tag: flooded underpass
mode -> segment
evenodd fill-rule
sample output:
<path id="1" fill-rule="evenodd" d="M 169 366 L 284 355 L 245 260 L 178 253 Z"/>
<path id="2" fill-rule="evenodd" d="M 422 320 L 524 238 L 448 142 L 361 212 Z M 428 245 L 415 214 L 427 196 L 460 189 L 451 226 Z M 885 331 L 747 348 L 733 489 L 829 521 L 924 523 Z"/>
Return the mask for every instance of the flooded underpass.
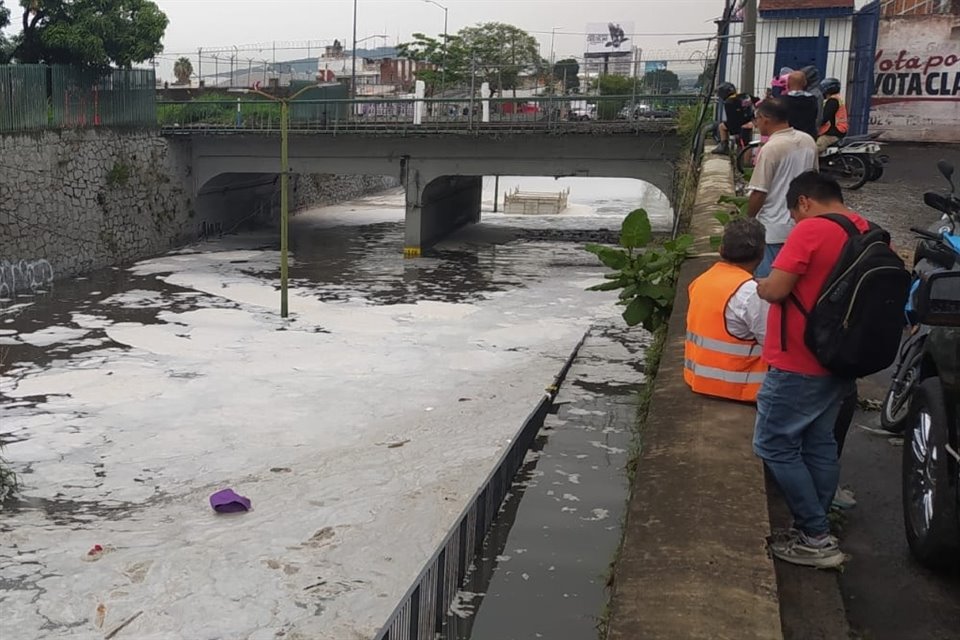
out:
<path id="1" fill-rule="evenodd" d="M 0 314 L 3 376 L 0 437 L 23 486 L 20 496 L 0 513 L 0 578 L 5 638 L 101 637 L 127 622 L 117 637 L 266 638 L 373 637 L 580 341 L 584 343 L 461 595 L 445 628 L 449 638 L 556 637 L 556 629 L 592 629 L 601 613 L 606 569 L 619 537 L 630 423 L 648 334 L 623 329 L 611 295 L 585 292 L 603 273 L 583 243 L 614 240 L 623 214 L 644 205 L 663 232 L 670 228 L 669 207 L 661 194 L 635 181 L 548 180 L 554 189 L 571 187 L 569 212 L 548 218 L 493 215 L 489 180 L 483 223 L 462 230 L 422 260 L 402 260 L 403 194 L 390 193 L 302 213 L 291 224 L 290 319 L 279 318 L 277 239 L 274 231 L 227 236 L 138 263 L 56 283 L 52 291 L 5 301 Z M 206 503 L 210 494 L 228 486 L 253 500 L 251 512 L 218 517 Z M 542 179 L 500 179 L 501 191 L 520 183 L 544 191 Z"/>

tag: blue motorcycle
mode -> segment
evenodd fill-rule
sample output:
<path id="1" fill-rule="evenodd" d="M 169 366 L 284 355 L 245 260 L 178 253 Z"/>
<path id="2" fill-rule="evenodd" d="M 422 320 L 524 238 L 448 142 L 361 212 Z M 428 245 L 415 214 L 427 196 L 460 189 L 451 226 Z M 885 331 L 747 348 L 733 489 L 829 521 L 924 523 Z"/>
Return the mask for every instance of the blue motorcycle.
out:
<path id="1" fill-rule="evenodd" d="M 948 162 L 940 161 L 937 167 L 950 185 L 950 192 L 946 195 L 930 192 L 924 193 L 924 203 L 942 214 L 935 231 L 912 227 L 911 230 L 919 239 L 915 254 L 913 270 L 913 283 L 906 310 L 907 322 L 911 330 L 903 344 L 894 366 L 894 373 L 881 408 L 881 424 L 883 428 L 894 433 L 902 433 L 908 413 L 910 397 L 921 378 L 920 374 L 924 345 L 932 326 L 921 321 L 917 312 L 917 295 L 921 286 L 933 272 L 960 270 L 960 237 L 958 233 L 957 220 L 960 215 L 960 199 L 956 196 L 952 178 L 954 169 Z"/>

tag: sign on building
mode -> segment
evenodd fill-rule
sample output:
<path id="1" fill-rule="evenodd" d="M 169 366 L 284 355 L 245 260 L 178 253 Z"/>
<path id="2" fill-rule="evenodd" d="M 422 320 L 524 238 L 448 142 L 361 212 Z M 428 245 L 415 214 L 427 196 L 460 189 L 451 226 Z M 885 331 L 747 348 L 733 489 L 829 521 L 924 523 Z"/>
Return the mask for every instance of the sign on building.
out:
<path id="1" fill-rule="evenodd" d="M 870 131 L 883 132 L 883 139 L 896 140 L 943 142 L 960 142 L 960 61 L 960 40 L 952 39 L 951 34 L 956 20 L 949 16 L 928 15 L 920 17 L 883 18 L 880 22 L 878 42 L 874 61 L 875 83 L 870 120 Z"/>

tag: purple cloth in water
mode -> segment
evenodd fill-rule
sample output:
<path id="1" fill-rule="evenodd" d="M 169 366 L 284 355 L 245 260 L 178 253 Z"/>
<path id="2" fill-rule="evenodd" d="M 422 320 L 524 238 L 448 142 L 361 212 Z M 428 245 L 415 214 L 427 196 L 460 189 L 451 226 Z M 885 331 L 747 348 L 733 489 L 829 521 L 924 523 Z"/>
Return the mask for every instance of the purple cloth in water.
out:
<path id="1" fill-rule="evenodd" d="M 251 502 L 248 498 L 239 495 L 231 489 L 227 488 L 214 493 L 210 497 L 210 503 L 212 508 L 219 513 L 229 513 L 247 511 L 251 508 Z"/>

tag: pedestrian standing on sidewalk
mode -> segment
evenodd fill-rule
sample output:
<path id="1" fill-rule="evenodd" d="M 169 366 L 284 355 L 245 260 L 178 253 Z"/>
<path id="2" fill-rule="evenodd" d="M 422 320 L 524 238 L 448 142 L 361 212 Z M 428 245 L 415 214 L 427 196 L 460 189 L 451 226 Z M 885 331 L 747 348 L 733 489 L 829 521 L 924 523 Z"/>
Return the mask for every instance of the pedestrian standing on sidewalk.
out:
<path id="1" fill-rule="evenodd" d="M 755 272 L 756 277 L 765 277 L 769 274 L 772 263 L 794 225 L 786 203 L 786 195 L 791 181 L 800 174 L 818 168 L 818 156 L 813 138 L 790 127 L 788 120 L 788 110 L 783 98 L 766 99 L 758 108 L 756 121 L 761 134 L 770 137 L 758 157 L 756 166 L 747 189 L 749 193 L 748 216 L 757 218 L 766 228 L 766 250 L 764 259 Z"/>
<path id="2" fill-rule="evenodd" d="M 694 392 L 737 401 L 755 402 L 767 368 L 761 357 L 769 305 L 757 296 L 757 284 L 751 275 L 762 259 L 765 251 L 764 227 L 754 219 L 736 219 L 725 226 L 720 248 L 721 259 L 690 284 L 686 330 L 684 379 Z"/>
<path id="3" fill-rule="evenodd" d="M 787 76 L 788 90 L 783 97 L 788 107 L 788 121 L 793 128 L 807 134 L 815 141 L 818 136 L 818 114 L 820 110 L 820 100 L 807 89 L 807 76 L 801 71 L 794 71 Z"/>
<path id="4" fill-rule="evenodd" d="M 820 216 L 831 213 L 842 214 L 862 233 L 869 229 L 868 222 L 843 204 L 842 193 L 836 182 L 815 172 L 806 172 L 792 181 L 786 195 L 787 205 L 797 224 L 774 262 L 771 275 L 758 281 L 758 295 L 771 303 L 763 355 L 770 368 L 758 396 L 758 411 L 754 437 L 754 450 L 776 480 L 793 515 L 794 529 L 788 538 L 770 544 L 774 557 L 796 564 L 819 567 L 836 567 L 845 560 L 835 537 L 831 535 L 827 514 L 837 492 L 839 474 L 838 449 L 834 432 L 843 401 L 850 396 L 853 380 L 832 375 L 805 343 L 807 317 L 800 307 L 811 310 L 839 259 L 849 236 L 842 226 Z"/>

